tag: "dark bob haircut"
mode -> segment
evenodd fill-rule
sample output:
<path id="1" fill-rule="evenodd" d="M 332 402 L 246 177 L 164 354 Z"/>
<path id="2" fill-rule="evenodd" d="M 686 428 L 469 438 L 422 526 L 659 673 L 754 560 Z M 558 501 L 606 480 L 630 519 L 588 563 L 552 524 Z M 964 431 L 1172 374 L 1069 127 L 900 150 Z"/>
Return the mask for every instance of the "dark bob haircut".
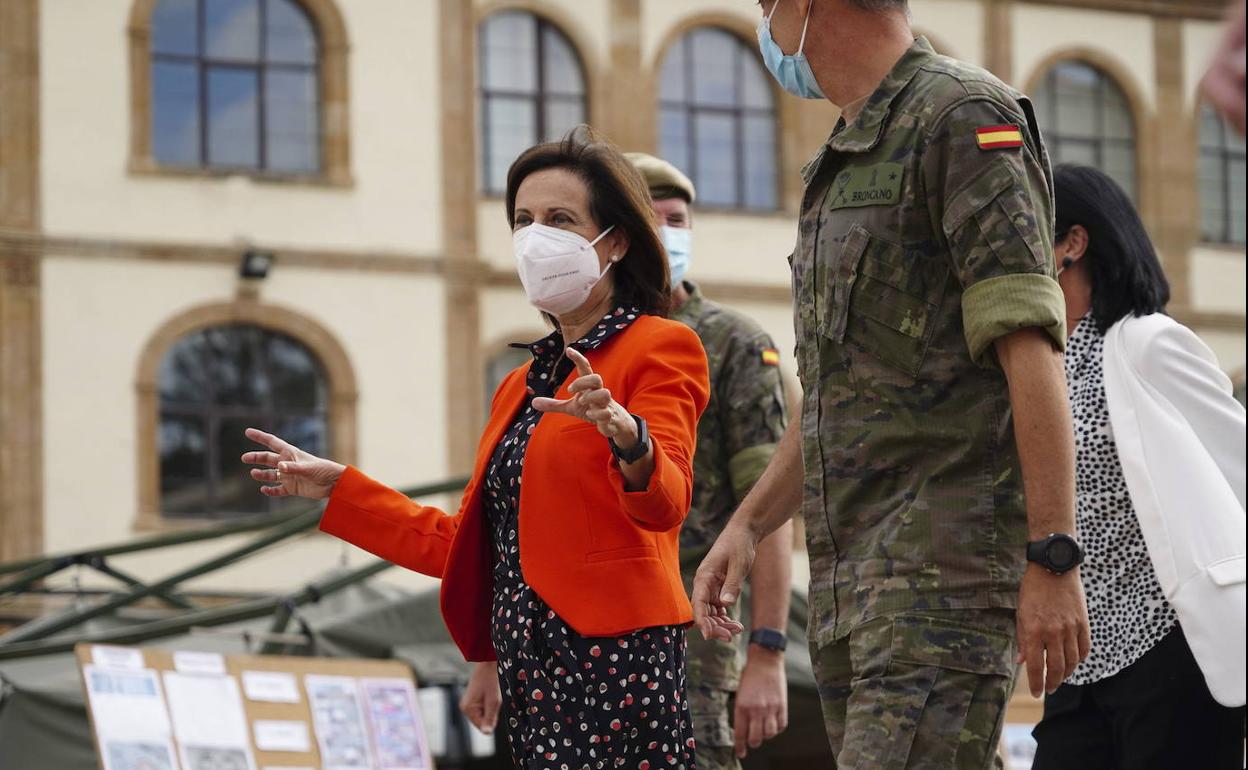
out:
<path id="1" fill-rule="evenodd" d="M 1074 225 L 1081 225 L 1088 233 L 1088 246 L 1083 259 L 1087 261 L 1092 283 L 1092 310 L 1096 324 L 1102 334 L 1124 317 L 1164 312 L 1170 297 L 1170 288 L 1152 243 L 1134 206 L 1122 188 L 1106 174 L 1094 168 L 1063 163 L 1055 168 L 1056 243 L 1064 239 Z"/>
<path id="2" fill-rule="evenodd" d="M 669 268 L 666 253 L 654 224 L 654 217 L 648 188 L 639 172 L 613 145 L 598 138 L 589 126 L 580 125 L 568 133 L 561 141 L 539 144 L 523 152 L 511 166 L 508 173 L 505 202 L 508 224 L 514 228 L 516 195 L 523 180 L 535 172 L 557 168 L 567 169 L 581 178 L 588 187 L 590 212 L 596 224 L 603 228 L 613 225 L 628 238 L 629 250 L 614 267 L 614 300 L 617 305 L 637 308 L 645 314 L 667 316 L 670 304 Z"/>

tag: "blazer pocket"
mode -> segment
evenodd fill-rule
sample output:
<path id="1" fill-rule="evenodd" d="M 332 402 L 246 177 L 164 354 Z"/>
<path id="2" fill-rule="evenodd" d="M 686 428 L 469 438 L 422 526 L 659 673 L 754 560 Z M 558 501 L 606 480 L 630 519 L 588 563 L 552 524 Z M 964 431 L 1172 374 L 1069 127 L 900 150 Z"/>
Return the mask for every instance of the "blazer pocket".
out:
<path id="1" fill-rule="evenodd" d="M 614 488 L 607 473 L 611 455 L 607 438 L 598 433 L 595 425 L 585 423 L 562 428 L 559 432 L 560 448 L 566 458 L 564 472 L 573 476 L 589 547 L 586 560 L 590 562 L 629 558 L 657 558 L 657 552 L 650 533 L 640 529 L 623 508 L 619 490 Z"/>
<path id="2" fill-rule="evenodd" d="M 658 559 L 658 553 L 656 547 L 649 545 L 639 545 L 614 548 L 586 553 L 586 563 L 593 563 L 631 559 Z"/>
<path id="3" fill-rule="evenodd" d="M 566 434 L 573 435 L 580 433 L 592 431 L 598 433 L 596 425 L 584 421 L 577 418 L 569 418 L 575 421 L 570 424 L 560 426 L 557 431 L 562 436 Z M 601 440 L 606 441 L 605 435 Z"/>
<path id="4" fill-rule="evenodd" d="M 1206 571 L 1213 582 L 1219 587 L 1223 587 L 1246 582 L 1246 568 L 1244 556 L 1236 556 L 1216 562 L 1206 567 Z"/>

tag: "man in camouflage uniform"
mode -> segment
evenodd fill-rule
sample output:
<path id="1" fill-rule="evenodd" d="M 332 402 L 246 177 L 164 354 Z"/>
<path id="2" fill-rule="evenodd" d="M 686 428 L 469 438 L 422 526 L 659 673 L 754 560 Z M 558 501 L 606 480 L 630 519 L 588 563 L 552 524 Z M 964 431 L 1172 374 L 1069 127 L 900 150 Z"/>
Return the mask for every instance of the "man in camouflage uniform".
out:
<path id="1" fill-rule="evenodd" d="M 690 252 L 692 220 L 690 207 L 696 195 L 692 182 L 671 164 L 644 153 L 626 153 L 647 182 L 672 267 L 673 318 L 691 327 L 702 341 L 708 357 L 711 398 L 698 426 L 697 447 L 693 463 L 693 502 L 680 537 L 682 572 L 687 590 L 691 590 L 694 572 L 736 507 L 763 472 L 787 423 L 778 354 L 771 338 L 752 319 L 703 297 L 696 284 L 683 279 Z M 763 643 L 750 643 L 743 671 L 737 644 L 689 634 L 687 645 L 687 688 L 694 725 L 699 770 L 739 768 L 737 757 L 783 730 L 787 721 L 787 699 L 783 650 L 771 649 L 787 625 L 790 592 L 791 528 L 786 525 L 761 542 L 751 582 L 751 625 Z M 729 610 L 737 618 L 737 606 Z"/>
<path id="2" fill-rule="evenodd" d="M 799 372 L 805 392 L 800 427 L 789 427 L 769 467 L 709 553 L 695 580 L 694 615 L 706 634 L 726 637 L 740 629 L 722 611 L 738 594 L 758 538 L 801 508 L 805 517 L 811 568 L 809 639 L 829 737 L 839 768 L 985 768 L 1000 761 L 995 751 L 1019 659 L 1025 660 L 1033 693 L 1055 689 L 1089 650 L 1086 610 L 1076 569 L 1058 575 L 1026 561 L 1026 544 L 1059 533 L 1074 535 L 1073 441 L 1060 353 L 1065 341 L 1064 303 L 1055 278 L 1050 166 L 1029 102 L 983 70 L 935 54 L 925 40 L 911 38 L 905 0 L 763 0 L 772 38 L 783 53 L 804 48 L 812 83 L 786 89 L 825 97 L 845 108 L 827 143 L 805 169 L 798 243 L 791 260 Z"/>

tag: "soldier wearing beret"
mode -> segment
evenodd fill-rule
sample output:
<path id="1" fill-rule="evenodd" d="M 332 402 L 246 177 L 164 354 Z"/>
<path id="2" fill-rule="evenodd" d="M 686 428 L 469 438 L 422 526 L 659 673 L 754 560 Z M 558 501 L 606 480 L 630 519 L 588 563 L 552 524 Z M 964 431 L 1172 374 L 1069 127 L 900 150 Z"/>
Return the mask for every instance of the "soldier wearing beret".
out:
<path id="1" fill-rule="evenodd" d="M 799 97 L 830 100 L 842 113 L 825 145 L 802 171 L 805 188 L 791 266 L 798 368 L 804 394 L 801 420 L 786 431 L 769 466 L 709 552 L 695 579 L 694 612 L 705 635 L 728 637 L 742 629 L 729 614 L 760 538 L 802 510 L 811 567 L 809 641 L 829 739 L 840 769 L 985 768 L 1000 761 L 996 749 L 1018 664 L 1025 661 L 1033 694 L 1054 691 L 1088 653 L 1090 641 L 1075 532 L 1074 445 L 1062 358 L 1067 318 L 1055 274 L 1052 172 L 1030 102 L 986 71 L 937 54 L 910 30 L 906 0 L 763 0 L 758 38 L 764 62 L 783 89 Z"/>
<path id="2" fill-rule="evenodd" d="M 687 590 L 691 590 L 694 572 L 735 509 L 764 470 L 787 423 L 779 366 L 779 354 L 770 336 L 751 318 L 704 297 L 696 284 L 685 278 L 692 254 L 692 211 L 696 194 L 692 182 L 672 164 L 644 153 L 625 153 L 646 180 L 670 263 L 673 299 L 672 318 L 690 326 L 699 335 L 708 356 L 711 399 L 699 422 L 693 470 L 694 485 L 693 504 L 679 536 L 682 568 Z M 737 759 L 784 729 L 788 721 L 784 653 L 790 590 L 791 526 L 785 525 L 760 543 L 751 582 L 751 635 L 743 667 L 737 644 L 690 634 L 686 660 L 688 693 L 694 724 L 699 770 L 717 770 L 740 767 Z M 728 610 L 739 618 L 736 605 Z"/>

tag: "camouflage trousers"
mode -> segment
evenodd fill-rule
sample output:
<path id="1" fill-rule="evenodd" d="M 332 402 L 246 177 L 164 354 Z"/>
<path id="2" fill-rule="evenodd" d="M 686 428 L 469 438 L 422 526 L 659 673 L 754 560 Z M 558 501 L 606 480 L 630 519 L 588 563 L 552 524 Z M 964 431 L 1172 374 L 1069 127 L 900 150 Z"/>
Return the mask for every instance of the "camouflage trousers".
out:
<path id="1" fill-rule="evenodd" d="M 1015 615 L 1011 609 L 907 612 L 871 619 L 851 632 L 847 638 L 819 646 L 811 642 L 811 657 L 822 705 L 826 729 L 838 770 L 984 770 L 1003 767 L 997 749 L 1016 673 Z"/>
<path id="2" fill-rule="evenodd" d="M 733 709 L 733 692 L 721 689 L 688 683 L 687 690 L 696 744 L 695 756 L 698 770 L 741 770 L 734 749 L 734 734 L 728 718 Z"/>

